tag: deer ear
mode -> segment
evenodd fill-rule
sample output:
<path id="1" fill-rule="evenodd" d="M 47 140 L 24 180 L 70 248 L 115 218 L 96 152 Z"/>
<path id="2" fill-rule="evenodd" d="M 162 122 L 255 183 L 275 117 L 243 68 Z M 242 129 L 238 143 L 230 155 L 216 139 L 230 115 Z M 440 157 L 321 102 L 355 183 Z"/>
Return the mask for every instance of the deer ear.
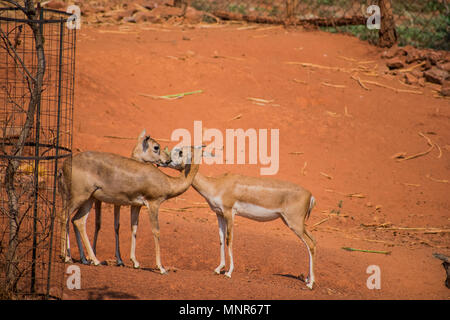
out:
<path id="1" fill-rule="evenodd" d="M 143 139 L 145 137 L 146 133 L 146 129 L 144 129 L 139 136 L 139 139 Z"/>

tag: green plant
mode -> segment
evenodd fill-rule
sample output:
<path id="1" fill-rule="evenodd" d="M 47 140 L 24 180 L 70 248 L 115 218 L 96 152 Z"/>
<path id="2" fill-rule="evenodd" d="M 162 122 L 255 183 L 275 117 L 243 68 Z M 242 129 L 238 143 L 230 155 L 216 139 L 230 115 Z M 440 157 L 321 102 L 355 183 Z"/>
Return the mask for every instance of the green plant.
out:
<path id="1" fill-rule="evenodd" d="M 333 209 L 332 208 L 331 213 L 335 213 L 335 214 L 339 215 L 343 206 L 343 200 L 339 200 L 339 201 L 337 205 L 338 209 L 337 210 Z"/>
<path id="2" fill-rule="evenodd" d="M 240 4 L 232 3 L 228 6 L 228 11 L 238 13 L 244 15 L 248 14 L 247 13 L 247 8 L 244 4 Z"/>

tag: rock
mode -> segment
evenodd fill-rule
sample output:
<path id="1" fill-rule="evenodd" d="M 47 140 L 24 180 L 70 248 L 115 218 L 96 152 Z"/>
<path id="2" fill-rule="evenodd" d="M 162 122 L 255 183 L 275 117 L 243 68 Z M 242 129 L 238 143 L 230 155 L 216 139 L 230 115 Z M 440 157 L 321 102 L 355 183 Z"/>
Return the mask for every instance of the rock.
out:
<path id="1" fill-rule="evenodd" d="M 116 21 L 121 21 L 127 17 L 132 17 L 133 15 L 137 10 L 128 9 L 128 10 L 119 11 L 112 14 L 112 18 Z"/>
<path id="2" fill-rule="evenodd" d="M 436 66 L 440 69 L 446 71 L 450 73 L 450 62 L 445 62 L 447 63 L 437 63 Z"/>
<path id="3" fill-rule="evenodd" d="M 435 52 L 432 51 L 427 54 L 427 58 L 431 63 L 432 65 L 436 65 L 441 58 L 441 55 L 439 53 Z"/>
<path id="4" fill-rule="evenodd" d="M 443 84 L 444 81 L 448 78 L 449 74 L 447 71 L 439 69 L 436 67 L 432 67 L 431 69 L 424 72 L 424 76 L 427 81 L 438 84 Z"/>
<path id="5" fill-rule="evenodd" d="M 402 47 L 397 49 L 396 56 L 406 56 L 408 54 L 408 50 L 415 49 L 411 46 L 406 46 L 408 47 Z"/>
<path id="6" fill-rule="evenodd" d="M 152 12 L 148 11 L 149 12 L 145 12 L 139 11 L 141 12 L 137 12 L 134 16 L 137 23 L 147 22 L 156 23 L 162 23 L 163 21 L 159 14 L 156 14 Z"/>
<path id="7" fill-rule="evenodd" d="M 450 81 L 446 80 L 443 84 L 440 92 L 443 96 L 450 96 Z"/>
<path id="8" fill-rule="evenodd" d="M 87 16 L 91 15 L 94 11 L 94 9 L 89 5 L 91 4 L 85 3 L 80 3 L 80 7 L 81 15 L 83 16 Z"/>
<path id="9" fill-rule="evenodd" d="M 417 78 L 419 78 L 423 77 L 423 72 L 417 69 L 415 69 L 411 71 L 411 74 Z"/>
<path id="10" fill-rule="evenodd" d="M 67 5 L 62 1 L 52 0 L 45 5 L 46 9 L 47 8 L 58 10 L 62 10 L 66 8 Z"/>
<path id="11" fill-rule="evenodd" d="M 394 58 L 397 54 L 398 51 L 398 47 L 396 46 L 394 46 L 389 49 L 383 52 L 381 57 L 384 59 L 390 59 Z"/>
<path id="12" fill-rule="evenodd" d="M 141 6 L 149 10 L 152 10 L 158 7 L 159 4 L 157 2 L 153 1 L 148 1 L 148 0 L 141 3 Z"/>
<path id="13" fill-rule="evenodd" d="M 404 67 L 404 64 L 399 58 L 395 57 L 397 58 L 390 59 L 386 64 L 387 66 L 390 70 L 395 69 L 399 69 Z"/>
<path id="14" fill-rule="evenodd" d="M 410 85 L 414 85 L 418 83 L 418 79 L 413 75 L 409 73 L 405 73 L 404 77 L 405 79 L 405 83 Z"/>
<path id="15" fill-rule="evenodd" d="M 405 61 L 408 64 L 410 64 L 414 62 L 423 60 L 425 59 L 423 55 L 420 51 L 414 48 L 408 50 L 407 55 Z"/>
<path id="16" fill-rule="evenodd" d="M 106 10 L 105 7 L 101 6 L 96 6 L 98 7 L 94 7 L 94 12 L 97 13 L 105 13 Z"/>
<path id="17" fill-rule="evenodd" d="M 430 70 L 432 67 L 432 66 L 431 62 L 427 59 L 426 62 L 421 68 L 422 71 Z"/>
<path id="18" fill-rule="evenodd" d="M 420 85 L 422 87 L 426 86 L 425 85 L 425 79 L 423 78 L 419 78 L 418 81 L 418 85 Z"/>
<path id="19" fill-rule="evenodd" d="M 189 23 L 194 24 L 202 22 L 203 17 L 203 13 L 191 7 L 188 7 L 186 11 L 185 18 Z"/>
<path id="20" fill-rule="evenodd" d="M 135 17 L 133 16 L 128 16 L 123 18 L 123 22 L 134 23 L 136 23 L 137 22 Z"/>

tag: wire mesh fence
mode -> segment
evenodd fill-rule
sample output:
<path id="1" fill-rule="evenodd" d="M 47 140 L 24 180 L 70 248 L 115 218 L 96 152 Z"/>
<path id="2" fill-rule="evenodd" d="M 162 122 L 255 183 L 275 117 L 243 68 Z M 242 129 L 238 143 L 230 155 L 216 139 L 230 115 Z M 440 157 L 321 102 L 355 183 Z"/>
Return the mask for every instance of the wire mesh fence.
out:
<path id="1" fill-rule="evenodd" d="M 448 0 L 411 0 L 409 1 L 393 1 L 392 3 L 395 22 L 399 41 L 399 45 L 412 45 L 416 47 L 426 47 L 436 49 L 450 50 L 450 4 Z"/>
<path id="2" fill-rule="evenodd" d="M 308 21 L 325 31 L 349 33 L 374 44 L 378 43 L 379 32 L 375 29 L 371 30 L 366 27 L 366 22 L 368 17 L 367 8 L 372 5 L 379 5 L 380 0 L 248 0 L 192 0 L 191 4 L 194 8 L 215 13 L 220 12 L 226 12 L 254 17 L 261 17 L 270 18 L 280 21 L 285 21 L 289 19 L 300 21 Z M 449 50 L 450 36 L 450 16 L 448 0 L 391 0 L 394 18 L 399 45 L 412 45 L 416 47 L 424 47 Z M 327 25 L 324 21 L 330 21 Z M 381 18 L 383 24 L 383 14 Z"/>
<path id="3" fill-rule="evenodd" d="M 22 297 L 62 298 L 64 266 L 59 256 L 61 250 L 59 214 L 62 210 L 62 203 L 57 191 L 58 171 L 64 159 L 71 156 L 73 100 L 74 95 L 75 30 L 66 27 L 67 13 L 50 10 L 40 9 L 33 20 L 20 9 L 2 7 L 0 11 L 0 293 Z"/>

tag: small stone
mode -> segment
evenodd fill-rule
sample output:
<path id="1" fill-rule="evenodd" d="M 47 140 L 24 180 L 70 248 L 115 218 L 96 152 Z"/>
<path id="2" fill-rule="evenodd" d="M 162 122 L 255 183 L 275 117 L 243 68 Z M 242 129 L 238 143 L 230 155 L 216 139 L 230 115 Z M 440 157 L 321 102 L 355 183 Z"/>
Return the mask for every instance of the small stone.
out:
<path id="1" fill-rule="evenodd" d="M 409 73 L 405 73 L 404 77 L 405 81 L 405 83 L 410 85 L 414 85 L 418 83 L 418 79 L 413 75 Z"/>
<path id="2" fill-rule="evenodd" d="M 445 80 L 442 86 L 441 91 L 440 91 L 443 96 L 450 96 L 450 81 L 447 80 L 446 82 Z"/>
<path id="3" fill-rule="evenodd" d="M 389 49 L 383 52 L 381 57 L 384 59 L 390 59 L 394 58 L 397 54 L 398 48 L 397 46 L 394 46 Z"/>
<path id="4" fill-rule="evenodd" d="M 447 63 L 437 63 L 436 66 L 440 69 L 446 71 L 450 73 L 450 62 L 445 62 Z"/>
<path id="5" fill-rule="evenodd" d="M 136 20 L 134 16 L 127 16 L 129 17 L 124 17 L 123 20 L 125 22 L 132 23 L 136 23 Z"/>
<path id="6" fill-rule="evenodd" d="M 66 8 L 66 4 L 63 1 L 51 0 L 44 6 L 47 8 L 58 10 L 64 9 Z"/>
<path id="7" fill-rule="evenodd" d="M 418 84 L 422 87 L 426 86 L 425 85 L 425 79 L 423 78 L 419 78 L 418 80 Z"/>
<path id="8" fill-rule="evenodd" d="M 388 68 L 392 70 L 393 69 L 399 69 L 404 67 L 404 63 L 398 58 L 394 58 L 392 59 L 388 60 L 386 64 Z"/>
<path id="9" fill-rule="evenodd" d="M 423 72 L 417 69 L 413 69 L 411 72 L 411 74 L 417 78 L 419 78 L 423 77 Z"/>
<path id="10" fill-rule="evenodd" d="M 427 54 L 427 58 L 431 63 L 432 65 L 436 65 L 441 58 L 441 55 L 439 53 L 435 52 L 429 52 L 431 53 Z"/>
<path id="11" fill-rule="evenodd" d="M 134 10 L 128 9 L 130 10 L 125 10 L 117 12 L 113 14 L 112 13 L 112 18 L 116 21 L 121 21 L 127 17 L 132 17 L 136 10 Z"/>
<path id="12" fill-rule="evenodd" d="M 163 18 L 160 15 L 153 12 L 147 11 L 149 12 L 138 12 L 135 14 L 136 20 L 138 23 L 142 22 L 161 23 L 163 22 Z"/>
<path id="13" fill-rule="evenodd" d="M 431 69 L 424 72 L 424 76 L 427 81 L 430 82 L 438 84 L 443 84 L 446 79 L 448 78 L 449 74 L 447 71 L 439 69 L 436 67 L 432 67 Z"/>

